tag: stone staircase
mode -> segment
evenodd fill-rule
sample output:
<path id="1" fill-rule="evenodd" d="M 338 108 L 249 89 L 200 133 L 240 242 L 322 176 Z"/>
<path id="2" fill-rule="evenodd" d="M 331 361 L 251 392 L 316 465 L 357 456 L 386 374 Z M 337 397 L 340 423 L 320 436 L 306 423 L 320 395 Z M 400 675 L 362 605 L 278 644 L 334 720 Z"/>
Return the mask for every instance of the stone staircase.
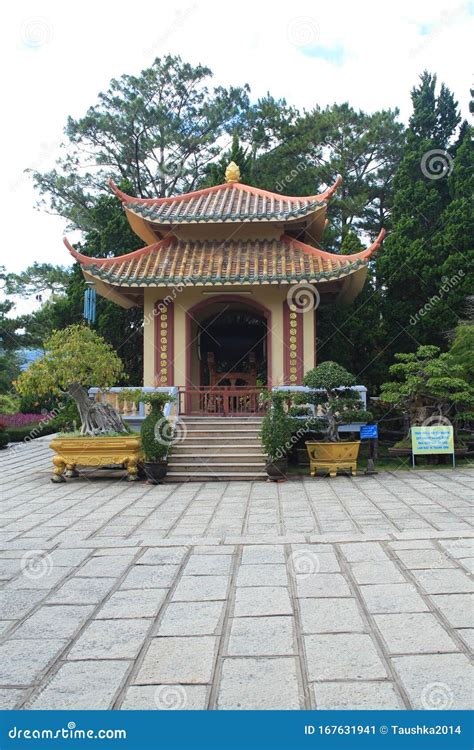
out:
<path id="1" fill-rule="evenodd" d="M 265 462 L 260 436 L 261 417 L 190 417 L 183 416 L 179 419 L 184 424 L 179 432 L 184 437 L 175 444 L 169 459 L 168 472 L 165 481 L 175 482 L 202 481 L 256 480 L 266 479 Z"/>

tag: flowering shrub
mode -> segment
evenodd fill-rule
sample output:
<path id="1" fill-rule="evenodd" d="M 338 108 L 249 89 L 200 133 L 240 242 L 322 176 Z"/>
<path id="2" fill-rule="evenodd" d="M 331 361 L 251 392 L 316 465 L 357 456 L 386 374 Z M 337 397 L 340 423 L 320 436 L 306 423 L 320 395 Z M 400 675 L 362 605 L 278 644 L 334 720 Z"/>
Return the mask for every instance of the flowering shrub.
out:
<path id="1" fill-rule="evenodd" d="M 18 413 L 10 415 L 1 415 L 1 421 L 5 427 L 13 428 L 36 424 L 50 417 L 49 413 L 40 414 L 30 413 Z"/>

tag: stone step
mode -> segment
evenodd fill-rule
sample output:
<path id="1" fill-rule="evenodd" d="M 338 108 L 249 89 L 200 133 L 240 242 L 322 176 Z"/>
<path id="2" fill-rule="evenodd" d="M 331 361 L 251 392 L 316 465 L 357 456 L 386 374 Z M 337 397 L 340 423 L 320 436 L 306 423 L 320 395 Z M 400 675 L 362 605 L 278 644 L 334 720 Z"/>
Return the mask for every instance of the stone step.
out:
<path id="1" fill-rule="evenodd" d="M 219 445 L 214 443 L 208 444 L 203 444 L 202 441 L 196 441 L 189 445 L 187 441 L 175 444 L 172 451 L 173 456 L 190 454 L 191 455 L 208 455 L 213 454 L 226 456 L 243 455 L 247 456 L 254 455 L 263 455 L 262 451 L 262 447 L 259 442 L 234 445 L 229 444 L 223 445 Z"/>
<path id="2" fill-rule="evenodd" d="M 186 435 L 193 437 L 203 437 L 210 435 L 226 437 L 230 437 L 232 435 L 242 436 L 247 435 L 253 437 L 260 437 L 260 429 L 235 429 L 224 430 L 220 427 L 205 429 L 202 427 L 197 428 L 195 427 L 186 427 Z"/>
<path id="3" fill-rule="evenodd" d="M 221 462 L 227 464 L 239 464 L 248 465 L 251 463 L 264 463 L 266 456 L 262 453 L 240 453 L 236 455 L 229 453 L 185 453 L 179 454 L 174 450 L 168 463 L 194 463 L 205 462 L 213 465 L 217 462 Z"/>
<path id="4" fill-rule="evenodd" d="M 170 460 L 168 464 L 169 470 L 183 471 L 188 470 L 188 473 L 193 473 L 197 470 L 206 473 L 217 471 L 231 471 L 237 473 L 249 471 L 259 472 L 264 469 L 265 465 L 264 461 L 238 462 L 232 461 L 226 462 L 224 461 L 202 462 L 202 458 L 200 463 L 186 462 L 181 463 Z"/>
<path id="5" fill-rule="evenodd" d="M 221 437 L 201 436 L 202 437 L 193 438 L 187 437 L 183 440 L 176 443 L 176 446 L 181 445 L 191 446 L 194 448 L 203 446 L 219 448 L 222 447 L 220 446 L 229 448 L 233 446 L 251 446 L 254 448 L 261 448 L 261 440 L 258 438 L 253 438 L 238 436 Z"/>
<path id="6" fill-rule="evenodd" d="M 243 472 L 221 471 L 216 471 L 211 474 L 202 471 L 190 473 L 182 471 L 178 471 L 172 470 L 167 473 L 165 482 L 199 482 L 222 481 L 252 481 L 265 480 L 268 478 L 265 471 L 259 472 Z"/>

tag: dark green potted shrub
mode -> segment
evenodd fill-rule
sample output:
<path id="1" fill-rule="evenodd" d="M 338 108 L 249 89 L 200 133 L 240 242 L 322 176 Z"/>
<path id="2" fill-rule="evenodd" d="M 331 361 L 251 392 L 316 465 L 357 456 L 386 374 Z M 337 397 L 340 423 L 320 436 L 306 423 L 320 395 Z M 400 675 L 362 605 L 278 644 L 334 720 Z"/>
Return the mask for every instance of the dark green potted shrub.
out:
<path id="1" fill-rule="evenodd" d="M 141 447 L 144 459 L 144 471 L 149 482 L 155 484 L 162 482 L 167 472 L 167 460 L 172 441 L 173 433 L 172 426 L 164 415 L 163 410 L 165 405 L 174 400 L 169 394 L 161 392 L 145 393 L 139 396 L 139 400 L 150 406 L 150 411 L 143 421 L 141 428 Z"/>
<path id="2" fill-rule="evenodd" d="M 273 482 L 286 477 L 287 463 L 287 455 L 292 446 L 291 439 L 293 431 L 293 420 L 285 410 L 284 405 L 288 398 L 288 394 L 281 392 L 275 392 L 266 396 L 270 403 L 269 408 L 262 421 L 261 432 L 262 444 L 267 457 L 266 468 L 268 476 Z"/>

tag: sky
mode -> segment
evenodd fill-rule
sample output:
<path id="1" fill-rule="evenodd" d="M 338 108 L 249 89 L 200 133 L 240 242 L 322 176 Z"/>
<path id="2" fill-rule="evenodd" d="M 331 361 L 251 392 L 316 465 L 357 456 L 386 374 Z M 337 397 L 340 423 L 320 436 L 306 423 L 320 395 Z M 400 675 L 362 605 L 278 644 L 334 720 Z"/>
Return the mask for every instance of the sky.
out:
<path id="1" fill-rule="evenodd" d="M 469 118 L 469 91 L 474 79 L 468 55 L 473 34 L 474 3 L 439 0 L 400 0 L 394 3 L 366 0 L 355 3 L 334 0 L 330 3 L 240 0 L 237 4 L 213 0 L 139 1 L 136 5 L 117 0 L 85 0 L 74 4 L 56 0 L 21 1 L 3 6 L 0 53 L 3 78 L 4 115 L 1 121 L 2 162 L 1 201 L 4 216 L 3 239 L 0 263 L 16 273 L 35 261 L 67 265 L 72 262 L 61 240 L 66 231 L 64 220 L 35 208 L 37 197 L 25 169 L 45 171 L 53 167 L 68 116 L 81 117 L 112 78 L 126 73 L 135 74 L 166 53 L 179 54 L 186 61 L 211 67 L 216 85 L 250 85 L 253 100 L 269 92 L 303 109 L 345 102 L 367 111 L 398 107 L 405 123 L 410 115 L 410 91 L 423 69 L 432 71 L 454 91 L 464 117 Z M 23 312 L 21 303 L 15 312 Z"/>

